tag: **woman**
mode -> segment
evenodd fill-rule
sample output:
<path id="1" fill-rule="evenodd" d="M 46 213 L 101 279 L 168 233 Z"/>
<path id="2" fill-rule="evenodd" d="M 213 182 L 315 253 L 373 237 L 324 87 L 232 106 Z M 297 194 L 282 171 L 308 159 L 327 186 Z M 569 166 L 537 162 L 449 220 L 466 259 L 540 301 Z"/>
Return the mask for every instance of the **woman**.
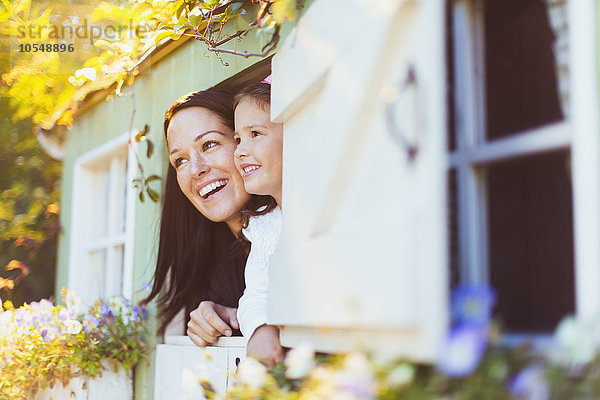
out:
<path id="1" fill-rule="evenodd" d="M 161 220 L 159 251 L 152 292 L 142 303 L 147 303 L 158 296 L 159 316 L 161 320 L 159 334 L 164 333 L 166 327 L 182 309 L 189 318 L 188 335 L 196 345 L 205 346 L 214 342 L 219 335 L 231 336 L 239 326 L 235 317 L 237 304 L 244 290 L 244 268 L 249 249 L 249 243 L 239 238 L 241 227 L 240 210 L 249 203 L 255 208 L 265 201 L 261 196 L 250 196 L 244 189 L 243 181 L 234 164 L 235 142 L 233 138 L 233 96 L 226 92 L 212 91 L 192 92 L 178 100 L 165 112 L 164 131 L 168 146 L 170 166 L 167 175 Z"/>

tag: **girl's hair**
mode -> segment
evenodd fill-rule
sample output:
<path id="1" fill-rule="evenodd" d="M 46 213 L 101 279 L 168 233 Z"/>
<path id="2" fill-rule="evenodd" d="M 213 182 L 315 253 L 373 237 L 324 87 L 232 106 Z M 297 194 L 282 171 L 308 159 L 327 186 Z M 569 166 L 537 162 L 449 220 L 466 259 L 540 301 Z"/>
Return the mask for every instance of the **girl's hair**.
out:
<path id="1" fill-rule="evenodd" d="M 262 82 L 247 85 L 239 91 L 236 95 L 234 99 L 233 110 L 235 110 L 243 98 L 249 97 L 256 101 L 258 105 L 260 105 L 267 112 L 270 108 L 271 86 L 269 83 Z"/>
<path id="2" fill-rule="evenodd" d="M 249 247 L 249 243 L 235 237 L 225 222 L 212 222 L 200 213 L 182 192 L 177 182 L 176 170 L 169 163 L 163 198 L 157 263 L 151 293 L 141 303 L 146 304 L 158 296 L 158 303 L 160 323 L 158 333 L 163 334 L 167 326 L 181 309 L 185 310 L 186 320 L 201 301 L 208 300 L 230 307 L 236 307 L 245 287 L 244 276 L 244 269 Z M 202 107 L 211 110 L 221 119 L 224 124 L 233 130 L 233 96 L 226 92 L 209 90 L 189 93 L 176 101 L 165 113 L 164 126 L 165 139 L 169 124 L 176 113 L 189 107 Z M 265 202 L 259 197 L 253 197 L 251 203 L 264 206 Z"/>
<path id="3" fill-rule="evenodd" d="M 234 111 L 244 98 L 248 97 L 253 99 L 255 103 L 268 112 L 270 108 L 271 85 L 264 82 L 260 82 L 251 84 L 241 89 L 235 96 L 233 106 Z M 255 200 L 247 203 L 245 207 L 241 211 L 241 221 L 243 227 L 247 227 L 249 220 L 252 216 L 263 215 L 273 210 L 278 205 L 272 196 L 266 196 L 260 196 L 260 201 Z"/>

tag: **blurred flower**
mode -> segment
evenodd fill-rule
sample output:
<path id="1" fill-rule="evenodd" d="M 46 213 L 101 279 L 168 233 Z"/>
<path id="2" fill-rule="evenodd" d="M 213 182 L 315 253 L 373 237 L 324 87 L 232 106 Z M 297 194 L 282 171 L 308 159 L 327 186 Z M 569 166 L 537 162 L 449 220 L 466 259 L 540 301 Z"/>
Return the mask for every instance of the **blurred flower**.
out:
<path id="1" fill-rule="evenodd" d="M 83 322 L 82 326 L 85 333 L 90 333 L 96 331 L 99 325 L 99 319 L 92 315 L 88 315 L 83 321 Z"/>
<path id="2" fill-rule="evenodd" d="M 344 361 L 343 368 L 336 372 L 334 381 L 337 388 L 341 395 L 346 396 L 343 398 L 366 400 L 373 399 L 376 392 L 376 382 L 373 368 L 364 354 L 356 352 L 347 355 Z"/>
<path id="3" fill-rule="evenodd" d="M 413 381 L 415 373 L 415 368 L 411 365 L 404 363 L 402 363 L 391 370 L 387 377 L 386 382 L 390 385 L 394 387 L 400 387 L 409 384 Z"/>
<path id="4" fill-rule="evenodd" d="M 315 358 L 314 360 L 315 353 L 311 346 L 305 345 L 301 345 L 289 351 L 285 360 L 286 369 L 285 376 L 290 379 L 300 379 L 306 376 L 310 370 L 314 368 L 315 364 Z"/>
<path id="5" fill-rule="evenodd" d="M 67 333 L 72 334 L 78 334 L 82 329 L 82 325 L 79 321 L 75 320 L 67 320 L 64 325 L 65 325 Z"/>
<path id="6" fill-rule="evenodd" d="M 452 294 L 452 315 L 456 322 L 460 323 L 479 324 L 487 324 L 491 318 L 491 314 L 495 301 L 495 295 L 493 291 L 489 286 L 479 285 L 472 285 L 464 284 L 457 287 Z"/>
<path id="7" fill-rule="evenodd" d="M 487 329 L 480 325 L 463 324 L 451 330 L 445 342 L 440 359 L 438 360 L 437 367 L 442 373 L 452 377 L 462 377 L 468 375 L 475 370 L 484 354 L 487 344 Z"/>
<path id="8" fill-rule="evenodd" d="M 182 400 L 205 400 L 206 398 L 202 386 L 197 382 L 196 378 L 192 372 L 188 369 L 184 369 L 182 372 L 181 383 L 181 393 L 179 399 Z"/>
<path id="9" fill-rule="evenodd" d="M 249 386 L 253 388 L 259 388 L 263 387 L 266 381 L 267 368 L 264 365 L 254 358 L 248 357 L 239 364 L 236 375 L 238 380 L 242 383 Z"/>
<path id="10" fill-rule="evenodd" d="M 47 343 L 51 341 L 57 337 L 58 333 L 58 329 L 54 326 L 49 326 L 51 327 L 44 328 L 41 330 L 40 335 L 43 341 Z"/>
<path id="11" fill-rule="evenodd" d="M 202 352 L 206 359 L 206 361 L 202 361 L 196 364 L 194 371 L 194 375 L 196 379 L 196 382 L 200 383 L 203 389 L 210 392 L 215 393 L 215 388 L 213 384 L 220 381 L 223 376 L 226 376 L 226 371 L 223 370 L 217 363 L 212 361 L 210 357 L 205 357 L 209 352 Z"/>
<path id="12" fill-rule="evenodd" d="M 559 324 L 553 336 L 555 347 L 551 353 L 551 357 L 554 361 L 563 365 L 576 366 L 584 365 L 589 363 L 594 359 L 596 350 L 595 329 L 570 316 L 563 319 Z"/>
<path id="13" fill-rule="evenodd" d="M 73 310 L 77 313 L 79 312 L 81 304 L 81 298 L 78 297 L 74 291 L 65 289 L 62 293 L 65 298 L 65 304 L 68 310 Z"/>
<path id="14" fill-rule="evenodd" d="M 548 383 L 544 377 L 544 373 L 543 368 L 539 365 L 535 364 L 528 367 L 521 371 L 517 376 L 513 378 L 509 385 L 509 389 L 512 394 L 523 398 L 527 400 L 548 400 L 550 397 L 550 388 Z"/>
<path id="15" fill-rule="evenodd" d="M 134 318 L 138 321 L 143 321 L 147 319 L 147 312 L 146 308 L 138 305 L 137 305 L 133 307 Z"/>
<path id="16" fill-rule="evenodd" d="M 70 319 L 71 319 L 70 316 L 69 311 L 65 308 L 61 308 L 59 312 L 59 319 L 64 322 Z"/>
<path id="17" fill-rule="evenodd" d="M 112 309 L 105 303 L 102 303 L 100 306 L 100 310 L 101 316 L 103 320 L 113 319 L 114 317 Z"/>

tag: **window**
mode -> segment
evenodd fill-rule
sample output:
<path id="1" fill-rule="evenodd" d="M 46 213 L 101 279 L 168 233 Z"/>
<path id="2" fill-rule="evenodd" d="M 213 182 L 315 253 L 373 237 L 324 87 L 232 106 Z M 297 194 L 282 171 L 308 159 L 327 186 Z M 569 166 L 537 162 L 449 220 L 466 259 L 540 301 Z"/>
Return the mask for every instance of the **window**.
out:
<path id="1" fill-rule="evenodd" d="M 584 61 L 568 40 L 570 28 L 579 29 L 568 23 L 582 4 L 570 6 L 567 0 L 461 0 L 452 3 L 450 15 L 452 43 L 450 50 L 452 63 L 454 124 L 449 130 L 450 257 L 453 282 L 491 283 L 498 295 L 496 313 L 510 333 L 550 333 L 562 317 L 576 312 L 576 298 L 587 295 L 578 292 L 578 280 L 585 279 L 584 262 L 592 261 L 590 257 L 580 258 L 579 266 L 575 265 L 576 237 L 575 218 L 583 212 L 575 206 L 583 192 L 573 186 L 578 174 L 571 166 L 574 148 L 587 140 L 575 130 L 575 124 L 585 118 L 581 113 L 574 118 L 574 101 L 582 100 L 579 89 L 572 84 L 571 78 Z"/>
<path id="2" fill-rule="evenodd" d="M 69 286 L 87 303 L 96 299 L 119 295 L 131 296 L 131 288 L 133 207 L 135 198 L 131 188 L 132 172 L 132 163 L 128 162 L 128 135 L 123 135 L 83 155 L 76 160 L 74 171 L 72 227 L 71 232 L 71 253 L 69 277 Z"/>

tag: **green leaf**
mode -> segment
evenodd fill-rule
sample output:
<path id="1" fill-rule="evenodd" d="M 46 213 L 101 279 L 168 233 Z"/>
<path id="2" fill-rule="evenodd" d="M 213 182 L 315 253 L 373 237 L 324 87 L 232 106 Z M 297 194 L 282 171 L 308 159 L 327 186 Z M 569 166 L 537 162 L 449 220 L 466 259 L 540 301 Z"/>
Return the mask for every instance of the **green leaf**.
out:
<path id="1" fill-rule="evenodd" d="M 197 28 L 200 24 L 204 18 L 204 16 L 200 7 L 198 7 L 200 6 L 196 7 L 188 14 L 188 18 L 189 22 L 193 28 Z"/>
<path id="2" fill-rule="evenodd" d="M 156 175 L 151 175 L 146 179 L 145 184 L 147 185 L 151 182 L 156 181 L 158 180 L 159 182 L 162 178 L 160 176 Z"/>
<path id="3" fill-rule="evenodd" d="M 94 42 L 94 46 L 100 49 L 111 52 L 111 53 L 115 53 L 115 49 L 114 45 L 106 40 L 102 39 L 101 39 Z"/>
<path id="4" fill-rule="evenodd" d="M 162 31 L 158 31 L 156 35 L 154 40 L 155 42 L 155 44 L 165 38 L 170 37 L 172 36 L 173 32 L 172 30 L 160 30 Z"/>
<path id="5" fill-rule="evenodd" d="M 158 201 L 160 196 L 159 195 L 156 191 L 149 187 L 148 186 L 146 190 L 148 194 L 152 201 L 156 202 Z"/>
<path id="6" fill-rule="evenodd" d="M 175 25 L 173 29 L 173 33 L 177 34 L 181 34 L 180 35 L 185 32 L 185 30 L 189 29 L 193 29 L 192 25 L 188 22 L 186 22 L 182 24 Z"/>
<path id="7" fill-rule="evenodd" d="M 147 140 L 147 158 L 149 158 L 153 155 L 154 151 L 154 145 L 152 141 L 151 140 Z"/>

